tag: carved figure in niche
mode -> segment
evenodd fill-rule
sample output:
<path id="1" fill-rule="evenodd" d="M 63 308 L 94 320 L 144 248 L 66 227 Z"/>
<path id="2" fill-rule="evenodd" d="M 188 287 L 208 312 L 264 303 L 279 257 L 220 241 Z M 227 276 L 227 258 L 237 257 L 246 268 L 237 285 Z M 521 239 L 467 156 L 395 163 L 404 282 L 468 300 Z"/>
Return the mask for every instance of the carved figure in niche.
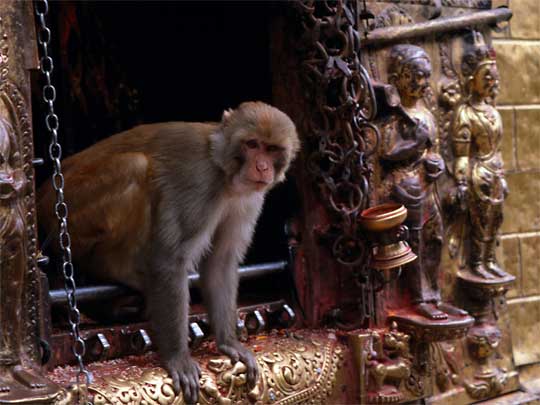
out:
<path id="1" fill-rule="evenodd" d="M 495 254 L 497 232 L 503 221 L 503 202 L 508 193 L 508 188 L 503 172 L 503 164 L 500 151 L 500 146 L 503 134 L 502 121 L 500 115 L 493 105 L 499 86 L 499 78 L 493 49 L 486 45 L 481 34 L 473 31 L 465 40 L 465 48 L 461 66 L 466 96 L 463 102 L 456 109 L 452 124 L 452 142 L 455 156 L 454 167 L 454 174 L 457 185 L 457 198 L 461 209 L 468 214 L 468 225 L 470 229 L 470 243 L 468 255 L 468 262 L 472 273 L 486 279 L 509 276 L 498 264 Z"/>
<path id="2" fill-rule="evenodd" d="M 443 224 L 434 184 L 444 171 L 444 161 L 437 151 L 437 129 L 434 117 L 423 102 L 425 91 L 429 88 L 432 69 L 429 56 L 422 48 L 411 45 L 396 45 L 391 49 L 388 73 L 389 81 L 396 89 L 400 99 L 398 107 L 399 114 L 393 115 L 382 126 L 383 150 L 380 156 L 383 168 L 383 198 L 403 203 L 408 208 L 408 216 L 405 222 L 410 231 L 409 243 L 419 258 L 408 265 L 404 271 L 414 309 L 417 314 L 432 320 L 448 319 L 448 315 L 465 316 L 467 312 L 442 301 L 438 281 L 442 247 Z"/>
<path id="3" fill-rule="evenodd" d="M 8 326 L 0 330 L 0 366 L 10 369 L 13 377 L 24 386 L 31 389 L 40 389 L 45 387 L 46 383 L 42 378 L 23 368 L 20 364 L 20 356 L 22 351 L 23 321 L 20 310 L 23 305 L 22 301 L 24 288 L 24 270 L 26 266 L 24 252 L 24 238 L 25 226 L 23 218 L 23 209 L 20 199 L 20 195 L 25 185 L 25 176 L 22 170 L 17 168 L 18 153 L 15 148 L 16 139 L 10 123 L 0 116 L 0 261 L 0 284 L 2 292 L 0 296 L 0 324 Z M 0 393 L 9 392 L 12 388 L 10 384 L 0 383 Z"/>
<path id="4" fill-rule="evenodd" d="M 0 299 L 0 310 L 1 322 L 5 325 L 10 325 L 10 333 L 1 334 L 7 330 L 0 331 L 0 364 L 7 365 L 18 363 L 18 353 L 21 336 L 21 317 L 18 312 L 21 306 L 23 277 L 24 273 L 20 270 L 26 266 L 19 261 L 24 261 L 22 245 L 24 231 L 23 212 L 17 199 L 24 184 L 24 175 L 21 170 L 15 169 L 12 165 L 14 158 L 12 151 L 14 140 L 13 130 L 10 124 L 0 116 L 0 238 L 1 242 L 0 251 L 0 282 L 2 286 L 2 295 Z"/>
<path id="5" fill-rule="evenodd" d="M 19 154 L 16 149 L 16 137 L 12 127 L 9 122 L 0 116 L 0 284 L 2 293 L 0 297 L 0 324 L 8 326 L 0 330 L 0 366 L 10 370 L 12 377 L 24 387 L 31 390 L 46 388 L 47 382 L 32 370 L 25 368 L 21 365 L 21 354 L 23 350 L 23 335 L 24 320 L 20 313 L 23 306 L 24 279 L 26 266 L 24 239 L 25 227 L 23 206 L 20 197 L 26 184 L 24 172 L 20 168 Z M 0 382 L 0 393 L 11 391 L 12 387 L 11 383 Z M 18 385 L 19 391 L 22 386 Z"/>
<path id="6" fill-rule="evenodd" d="M 368 403 L 386 403 L 402 401 L 404 396 L 401 390 L 402 382 L 407 380 L 411 376 L 412 358 L 409 348 L 409 344 L 410 336 L 402 332 L 398 332 L 396 323 L 392 323 L 388 332 L 381 333 L 375 330 L 371 335 L 372 339 L 373 350 L 368 355 L 368 369 L 373 385 L 368 394 Z"/>

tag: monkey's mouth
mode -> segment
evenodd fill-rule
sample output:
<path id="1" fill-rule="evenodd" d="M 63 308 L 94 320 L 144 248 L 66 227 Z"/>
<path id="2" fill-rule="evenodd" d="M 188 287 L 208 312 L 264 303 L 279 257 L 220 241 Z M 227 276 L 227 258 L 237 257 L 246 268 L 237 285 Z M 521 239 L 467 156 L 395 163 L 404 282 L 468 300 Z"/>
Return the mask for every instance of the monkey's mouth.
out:
<path id="1" fill-rule="evenodd" d="M 256 187 L 254 188 L 261 189 L 266 187 L 271 184 L 270 183 L 270 182 L 262 180 L 251 180 L 251 183 Z"/>

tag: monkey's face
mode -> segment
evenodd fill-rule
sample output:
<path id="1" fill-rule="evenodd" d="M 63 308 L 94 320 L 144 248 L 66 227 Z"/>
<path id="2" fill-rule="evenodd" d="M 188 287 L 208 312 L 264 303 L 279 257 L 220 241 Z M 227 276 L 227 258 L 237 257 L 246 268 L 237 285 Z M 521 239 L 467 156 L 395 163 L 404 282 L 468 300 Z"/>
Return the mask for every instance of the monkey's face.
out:
<path id="1" fill-rule="evenodd" d="M 286 162 L 285 149 L 282 145 L 270 144 L 263 141 L 257 137 L 248 138 L 240 142 L 239 161 L 241 168 L 236 178 L 236 182 L 242 184 L 244 188 L 251 189 L 255 191 L 264 191 L 273 185 L 277 180 L 276 174 L 281 173 Z"/>
<path id="2" fill-rule="evenodd" d="M 286 171 L 299 148 L 299 141 L 294 124 L 287 115 L 275 108 L 260 102 L 243 103 L 237 110 L 225 112 L 222 123 L 222 128 L 227 151 L 224 155 L 231 157 L 233 164 L 222 166 L 231 179 L 234 190 L 240 192 L 264 192 L 277 183 L 284 180 Z M 225 163 L 230 158 L 225 158 Z"/>

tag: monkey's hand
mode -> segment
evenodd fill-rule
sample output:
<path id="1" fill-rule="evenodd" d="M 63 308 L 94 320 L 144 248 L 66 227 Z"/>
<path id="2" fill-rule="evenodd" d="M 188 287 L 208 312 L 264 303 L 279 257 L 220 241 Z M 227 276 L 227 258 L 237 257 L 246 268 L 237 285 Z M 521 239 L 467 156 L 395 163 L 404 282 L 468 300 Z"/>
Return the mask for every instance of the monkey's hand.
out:
<path id="1" fill-rule="evenodd" d="M 165 362 L 165 367 L 173 381 L 173 387 L 176 394 L 179 394 L 181 389 L 185 404 L 194 404 L 198 402 L 199 390 L 199 380 L 201 376 L 201 372 L 198 363 L 192 359 L 189 353 L 182 353 Z"/>
<path id="2" fill-rule="evenodd" d="M 240 360 L 247 368 L 247 381 L 249 389 L 253 389 L 257 382 L 259 374 L 257 362 L 255 356 L 250 350 L 246 348 L 238 341 L 230 341 L 230 342 L 218 344 L 218 350 L 229 357 L 233 364 Z"/>

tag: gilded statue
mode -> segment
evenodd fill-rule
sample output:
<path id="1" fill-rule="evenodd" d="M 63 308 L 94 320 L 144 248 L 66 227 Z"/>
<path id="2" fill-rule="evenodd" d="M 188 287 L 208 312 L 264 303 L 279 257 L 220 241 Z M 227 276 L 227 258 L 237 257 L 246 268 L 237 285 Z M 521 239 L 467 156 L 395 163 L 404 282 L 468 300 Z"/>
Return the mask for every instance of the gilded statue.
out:
<path id="1" fill-rule="evenodd" d="M 486 45 L 481 34 L 473 31 L 465 40 L 465 46 L 461 67 L 466 96 L 455 112 L 452 124 L 452 144 L 455 158 L 453 172 L 457 186 L 457 198 L 462 212 L 467 213 L 466 223 L 469 229 L 470 239 L 467 261 L 473 274 L 485 279 L 502 278 L 508 276 L 498 263 L 495 255 L 496 243 L 496 235 L 502 223 L 503 217 L 503 202 L 508 193 L 508 189 L 504 174 L 500 149 L 503 132 L 501 116 L 493 105 L 499 89 L 499 78 L 493 49 Z"/>
<path id="2" fill-rule="evenodd" d="M 437 127 L 434 117 L 424 102 L 425 91 L 429 88 L 432 70 L 430 58 L 424 50 L 417 46 L 403 44 L 392 47 L 390 53 L 388 72 L 389 83 L 396 89 L 400 99 L 398 111 L 382 124 L 382 133 L 383 149 L 380 156 L 383 169 L 383 192 L 386 199 L 395 201 L 405 205 L 408 210 L 408 216 L 405 222 L 410 232 L 409 242 L 418 259 L 405 267 L 404 273 L 415 313 L 431 320 L 444 320 L 450 316 L 466 316 L 466 312 L 442 301 L 438 283 L 443 237 L 443 224 L 435 184 L 445 169 L 444 161 L 437 151 L 438 146 Z"/>
<path id="3" fill-rule="evenodd" d="M 24 183 L 24 174 L 20 170 L 13 168 L 13 143 L 15 139 L 11 125 L 4 119 L 0 117 L 0 237 L 2 244 L 0 251 L 0 285 L 4 286 L 2 297 L 0 297 L 0 312 L 2 321 L 12 324 L 11 332 L 0 337 L 0 363 L 4 365 L 15 364 L 17 360 L 21 336 L 21 318 L 17 310 L 21 304 L 21 288 L 17 288 L 23 283 L 23 274 L 19 270 L 18 260 L 25 260 L 22 256 L 22 242 L 24 232 L 23 213 L 19 203 L 19 195 Z"/>

